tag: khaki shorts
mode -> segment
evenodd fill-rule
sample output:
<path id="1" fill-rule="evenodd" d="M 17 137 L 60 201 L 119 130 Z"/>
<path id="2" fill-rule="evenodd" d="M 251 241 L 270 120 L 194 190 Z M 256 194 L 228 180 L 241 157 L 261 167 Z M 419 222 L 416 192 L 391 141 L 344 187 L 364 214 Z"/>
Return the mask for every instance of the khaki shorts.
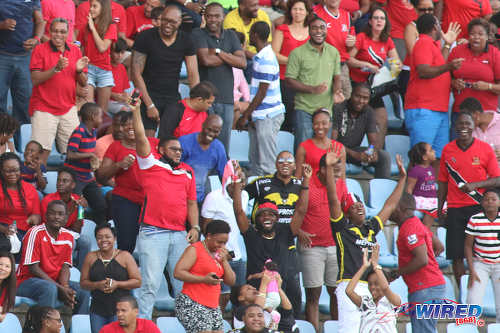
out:
<path id="1" fill-rule="evenodd" d="M 305 288 L 315 288 L 325 285 L 329 287 L 335 287 L 338 273 L 338 267 L 336 251 L 336 246 L 305 248 L 299 245 L 298 251 L 299 257 L 298 255 L 303 278 L 303 284 Z"/>
<path id="2" fill-rule="evenodd" d="M 349 69 L 346 63 L 344 63 L 341 67 L 341 74 L 340 72 L 341 79 L 342 91 L 345 98 L 345 100 L 347 100 L 351 97 L 352 89 L 351 81 L 350 76 Z"/>
<path id="3" fill-rule="evenodd" d="M 32 118 L 31 116 L 32 130 L 32 139 L 40 143 L 44 150 L 51 151 L 55 139 L 56 140 L 57 148 L 60 153 L 66 153 L 68 141 L 72 133 L 79 124 L 79 119 L 77 113 L 77 107 L 73 106 L 66 114 L 60 116 L 56 116 L 44 111 L 34 111 Z"/>

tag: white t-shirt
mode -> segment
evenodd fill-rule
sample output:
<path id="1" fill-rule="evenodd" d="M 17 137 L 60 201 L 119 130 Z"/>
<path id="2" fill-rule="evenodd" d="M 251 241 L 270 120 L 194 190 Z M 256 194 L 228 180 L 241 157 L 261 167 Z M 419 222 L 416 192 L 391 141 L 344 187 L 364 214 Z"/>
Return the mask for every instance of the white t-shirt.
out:
<path id="1" fill-rule="evenodd" d="M 372 296 L 361 296 L 362 301 L 359 309 L 361 312 L 361 316 L 360 333 L 397 333 L 396 314 L 394 307 L 385 296 L 381 298 L 377 305 L 373 300 Z"/>
<path id="2" fill-rule="evenodd" d="M 201 211 L 201 216 L 206 218 L 226 221 L 230 226 L 231 230 L 227 244 L 227 249 L 230 251 L 234 251 L 235 256 L 233 260 L 240 260 L 242 256 L 241 250 L 238 241 L 240 234 L 233 208 L 233 199 L 228 195 L 227 190 L 222 194 L 222 188 L 209 193 L 205 199 Z M 247 191 L 242 191 L 241 195 L 242 206 L 244 210 L 248 205 L 249 197 Z"/>

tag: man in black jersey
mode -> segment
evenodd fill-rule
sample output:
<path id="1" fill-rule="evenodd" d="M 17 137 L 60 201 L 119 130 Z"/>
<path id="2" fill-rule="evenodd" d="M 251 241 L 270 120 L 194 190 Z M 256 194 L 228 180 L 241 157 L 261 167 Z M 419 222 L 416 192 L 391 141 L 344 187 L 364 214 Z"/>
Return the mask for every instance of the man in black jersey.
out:
<path id="1" fill-rule="evenodd" d="M 339 324 L 339 332 L 358 332 L 360 323 L 361 314 L 345 293 L 345 289 L 349 281 L 361 266 L 363 261 L 362 248 L 371 248 L 376 242 L 375 235 L 383 228 L 385 223 L 396 207 L 400 199 L 404 189 L 406 178 L 406 171 L 402 163 L 401 156 L 396 157 L 400 177 L 396 187 L 385 203 L 381 211 L 367 222 L 363 203 L 358 200 L 348 201 L 343 210 L 336 192 L 335 180 L 332 168 L 327 168 L 327 189 L 330 212 L 331 227 L 334 239 L 336 243 L 339 269 L 336 293 L 338 302 Z M 356 287 L 355 292 L 359 295 L 369 295 L 368 285 L 365 278 L 362 278 Z M 329 152 L 326 157 L 327 165 L 334 163 L 338 158 L 334 152 Z M 347 211 L 346 216 L 343 215 L 343 211 Z"/>

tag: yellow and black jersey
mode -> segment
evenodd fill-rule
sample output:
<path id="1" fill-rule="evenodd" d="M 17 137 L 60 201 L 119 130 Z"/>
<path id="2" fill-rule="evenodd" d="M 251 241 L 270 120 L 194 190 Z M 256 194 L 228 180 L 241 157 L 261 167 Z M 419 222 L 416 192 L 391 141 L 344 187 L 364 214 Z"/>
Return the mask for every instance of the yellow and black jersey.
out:
<path id="1" fill-rule="evenodd" d="M 366 221 L 360 226 L 353 225 L 343 214 L 337 219 L 330 219 L 332 232 L 337 248 L 337 255 L 339 270 L 337 282 L 341 282 L 346 280 L 350 280 L 363 264 L 363 248 L 370 248 L 375 245 L 376 241 L 375 237 L 378 232 L 383 229 L 383 223 L 380 218 L 376 216 Z"/>
<path id="2" fill-rule="evenodd" d="M 302 181 L 294 177 L 286 184 L 276 177 L 276 174 L 259 177 L 247 185 L 245 189 L 248 193 L 250 199 L 255 198 L 254 205 L 252 211 L 252 221 L 254 221 L 256 211 L 259 205 L 264 202 L 272 202 L 277 205 L 279 212 L 279 223 L 290 223 L 295 210 L 295 206 L 298 200 Z"/>

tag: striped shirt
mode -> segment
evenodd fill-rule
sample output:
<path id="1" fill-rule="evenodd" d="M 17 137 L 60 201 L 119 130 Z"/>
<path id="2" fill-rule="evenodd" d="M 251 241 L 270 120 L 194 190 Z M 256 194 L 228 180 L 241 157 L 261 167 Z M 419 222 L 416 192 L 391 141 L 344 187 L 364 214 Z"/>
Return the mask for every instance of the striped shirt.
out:
<path id="1" fill-rule="evenodd" d="M 269 85 L 266 95 L 260 105 L 252 112 L 252 120 L 261 120 L 267 118 L 272 118 L 279 114 L 284 113 L 285 111 L 281 96 L 279 70 L 279 65 L 276 57 L 270 45 L 267 45 L 253 57 L 253 69 L 250 87 L 250 99 L 253 100 L 257 93 L 260 83 L 268 83 Z"/>
<path id="2" fill-rule="evenodd" d="M 22 180 L 23 180 L 31 184 L 36 187 L 38 191 L 39 189 L 37 183 L 38 180 L 36 170 L 33 169 L 26 165 L 26 162 L 21 165 L 21 174 Z M 40 166 L 41 172 L 44 178 L 46 179 L 47 175 L 46 174 L 47 171 L 45 165 L 41 164 Z"/>
<path id="3" fill-rule="evenodd" d="M 85 124 L 81 123 L 73 132 L 68 143 L 67 150 L 69 151 L 81 153 L 95 153 L 97 129 L 88 130 Z M 94 178 L 90 163 L 90 158 L 83 158 L 85 159 L 73 160 L 66 159 L 64 165 L 75 170 L 78 180 L 84 182 L 91 182 Z"/>
<path id="4" fill-rule="evenodd" d="M 473 251 L 473 255 L 480 260 L 485 263 L 491 264 L 500 263 L 500 213 L 497 213 L 497 216 L 494 221 L 490 221 L 486 216 L 484 212 L 480 212 L 470 218 L 465 231 L 468 234 L 474 237 Z"/>

